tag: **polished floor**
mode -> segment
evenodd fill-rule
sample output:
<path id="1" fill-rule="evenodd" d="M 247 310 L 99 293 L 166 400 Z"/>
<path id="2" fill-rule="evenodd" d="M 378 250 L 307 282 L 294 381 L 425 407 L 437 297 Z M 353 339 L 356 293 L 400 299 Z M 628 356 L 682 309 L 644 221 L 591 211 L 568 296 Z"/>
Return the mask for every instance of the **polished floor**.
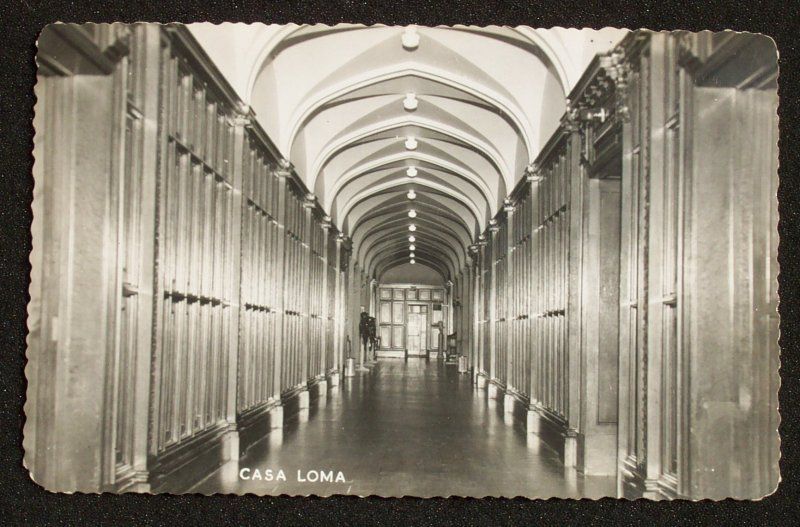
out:
<path id="1" fill-rule="evenodd" d="M 337 494 L 393 496 L 452 496 L 600 497 L 614 494 L 614 478 L 585 478 L 562 466 L 556 453 L 534 435 L 526 434 L 521 423 L 502 411 L 502 402 L 488 399 L 483 391 L 473 387 L 468 375 L 458 374 L 455 367 L 438 361 L 386 359 L 354 378 L 346 378 L 340 387 L 331 389 L 325 397 L 311 403 L 310 409 L 288 418 L 285 429 L 273 431 L 251 447 L 240 460 L 230 462 L 193 487 L 191 492 L 272 495 L 326 495 Z M 315 471 L 322 472 L 335 481 L 314 483 Z"/>

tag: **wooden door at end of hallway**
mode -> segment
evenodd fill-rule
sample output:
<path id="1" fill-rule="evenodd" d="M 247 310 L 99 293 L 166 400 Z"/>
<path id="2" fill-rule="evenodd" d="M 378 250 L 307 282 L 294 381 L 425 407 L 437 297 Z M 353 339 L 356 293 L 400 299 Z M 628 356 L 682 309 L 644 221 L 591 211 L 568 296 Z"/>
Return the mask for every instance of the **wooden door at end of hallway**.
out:
<path id="1" fill-rule="evenodd" d="M 427 351 L 428 305 L 409 304 L 407 314 L 407 351 L 409 356 L 425 356 Z"/>

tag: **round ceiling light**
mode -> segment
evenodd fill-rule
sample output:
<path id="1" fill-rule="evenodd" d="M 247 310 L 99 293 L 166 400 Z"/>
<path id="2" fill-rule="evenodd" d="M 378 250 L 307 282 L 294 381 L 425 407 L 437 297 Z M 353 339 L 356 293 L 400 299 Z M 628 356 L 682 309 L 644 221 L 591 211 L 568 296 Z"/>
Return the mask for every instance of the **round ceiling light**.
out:
<path id="1" fill-rule="evenodd" d="M 411 51 L 415 50 L 419 44 L 420 38 L 415 26 L 407 26 L 402 35 L 402 45 L 404 49 Z"/>
<path id="2" fill-rule="evenodd" d="M 408 215 L 410 218 L 414 218 L 418 215 L 417 214 L 416 210 L 412 209 L 408 211 Z"/>
<path id="3" fill-rule="evenodd" d="M 409 242 L 413 243 L 414 241 L 415 243 L 415 237 L 412 235 L 413 236 L 409 236 Z"/>
<path id="4" fill-rule="evenodd" d="M 409 136 L 406 140 L 404 144 L 406 149 L 411 151 L 416 149 L 418 145 L 418 144 L 417 140 L 413 137 Z"/>
<path id="5" fill-rule="evenodd" d="M 407 168 L 406 173 L 406 175 L 410 178 L 417 176 L 418 172 L 416 168 L 412 166 L 412 167 Z"/>
<path id="6" fill-rule="evenodd" d="M 412 244 L 410 244 L 409 249 L 410 251 L 414 251 L 415 250 L 415 246 L 412 242 Z"/>
<path id="7" fill-rule="evenodd" d="M 416 227 L 414 224 L 410 224 L 408 228 L 408 230 L 412 232 L 416 231 L 417 228 Z"/>
<path id="8" fill-rule="evenodd" d="M 413 259 L 411 259 L 410 262 L 410 264 L 413 264 L 411 265 L 415 264 L 415 260 Z"/>
<path id="9" fill-rule="evenodd" d="M 412 251 L 409 255 L 411 259 L 412 257 L 412 260 L 415 256 L 415 253 L 413 252 Z"/>
<path id="10" fill-rule="evenodd" d="M 407 93 L 403 102 L 403 106 L 406 111 L 412 112 L 416 110 L 418 106 L 418 101 L 414 93 Z"/>
<path id="11" fill-rule="evenodd" d="M 410 200 L 414 200 L 416 197 L 417 196 L 414 190 L 412 188 L 407 194 L 407 198 Z"/>

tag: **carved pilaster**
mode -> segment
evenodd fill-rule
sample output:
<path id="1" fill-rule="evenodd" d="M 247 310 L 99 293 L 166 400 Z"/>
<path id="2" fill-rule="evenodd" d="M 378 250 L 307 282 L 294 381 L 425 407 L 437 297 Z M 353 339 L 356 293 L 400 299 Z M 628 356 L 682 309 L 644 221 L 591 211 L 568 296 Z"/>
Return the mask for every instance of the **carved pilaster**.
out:
<path id="1" fill-rule="evenodd" d="M 580 110 L 577 104 L 570 100 L 567 100 L 566 110 L 561 120 L 561 126 L 567 133 L 572 133 L 581 131 L 581 127 Z M 534 167 L 538 170 L 538 166 L 533 162 Z"/>
<path id="2" fill-rule="evenodd" d="M 513 213 L 515 209 L 515 205 L 513 201 L 509 198 L 505 198 L 503 205 L 503 209 L 505 213 L 509 216 Z"/>
<path id="3" fill-rule="evenodd" d="M 627 56 L 621 47 L 617 47 L 600 60 L 609 79 L 613 82 L 615 89 L 614 101 L 615 105 L 615 113 L 621 121 L 627 121 L 630 117 L 628 102 L 628 95 L 631 73 L 631 66 Z"/>

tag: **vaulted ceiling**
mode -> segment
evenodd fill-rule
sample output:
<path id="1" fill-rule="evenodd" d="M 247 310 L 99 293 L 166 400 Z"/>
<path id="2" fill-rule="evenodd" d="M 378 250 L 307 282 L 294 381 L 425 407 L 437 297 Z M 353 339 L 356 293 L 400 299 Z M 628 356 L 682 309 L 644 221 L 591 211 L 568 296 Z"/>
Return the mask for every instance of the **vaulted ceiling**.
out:
<path id="1" fill-rule="evenodd" d="M 413 260 L 438 271 L 446 280 L 466 264 L 467 251 L 557 125 L 566 105 L 565 97 L 592 56 L 619 41 L 622 31 L 533 30 L 529 28 L 334 26 L 199 24 L 189 27 L 244 100 L 249 103 L 264 128 L 342 231 L 352 238 L 355 257 L 362 268 L 378 279 L 386 270 Z"/>

